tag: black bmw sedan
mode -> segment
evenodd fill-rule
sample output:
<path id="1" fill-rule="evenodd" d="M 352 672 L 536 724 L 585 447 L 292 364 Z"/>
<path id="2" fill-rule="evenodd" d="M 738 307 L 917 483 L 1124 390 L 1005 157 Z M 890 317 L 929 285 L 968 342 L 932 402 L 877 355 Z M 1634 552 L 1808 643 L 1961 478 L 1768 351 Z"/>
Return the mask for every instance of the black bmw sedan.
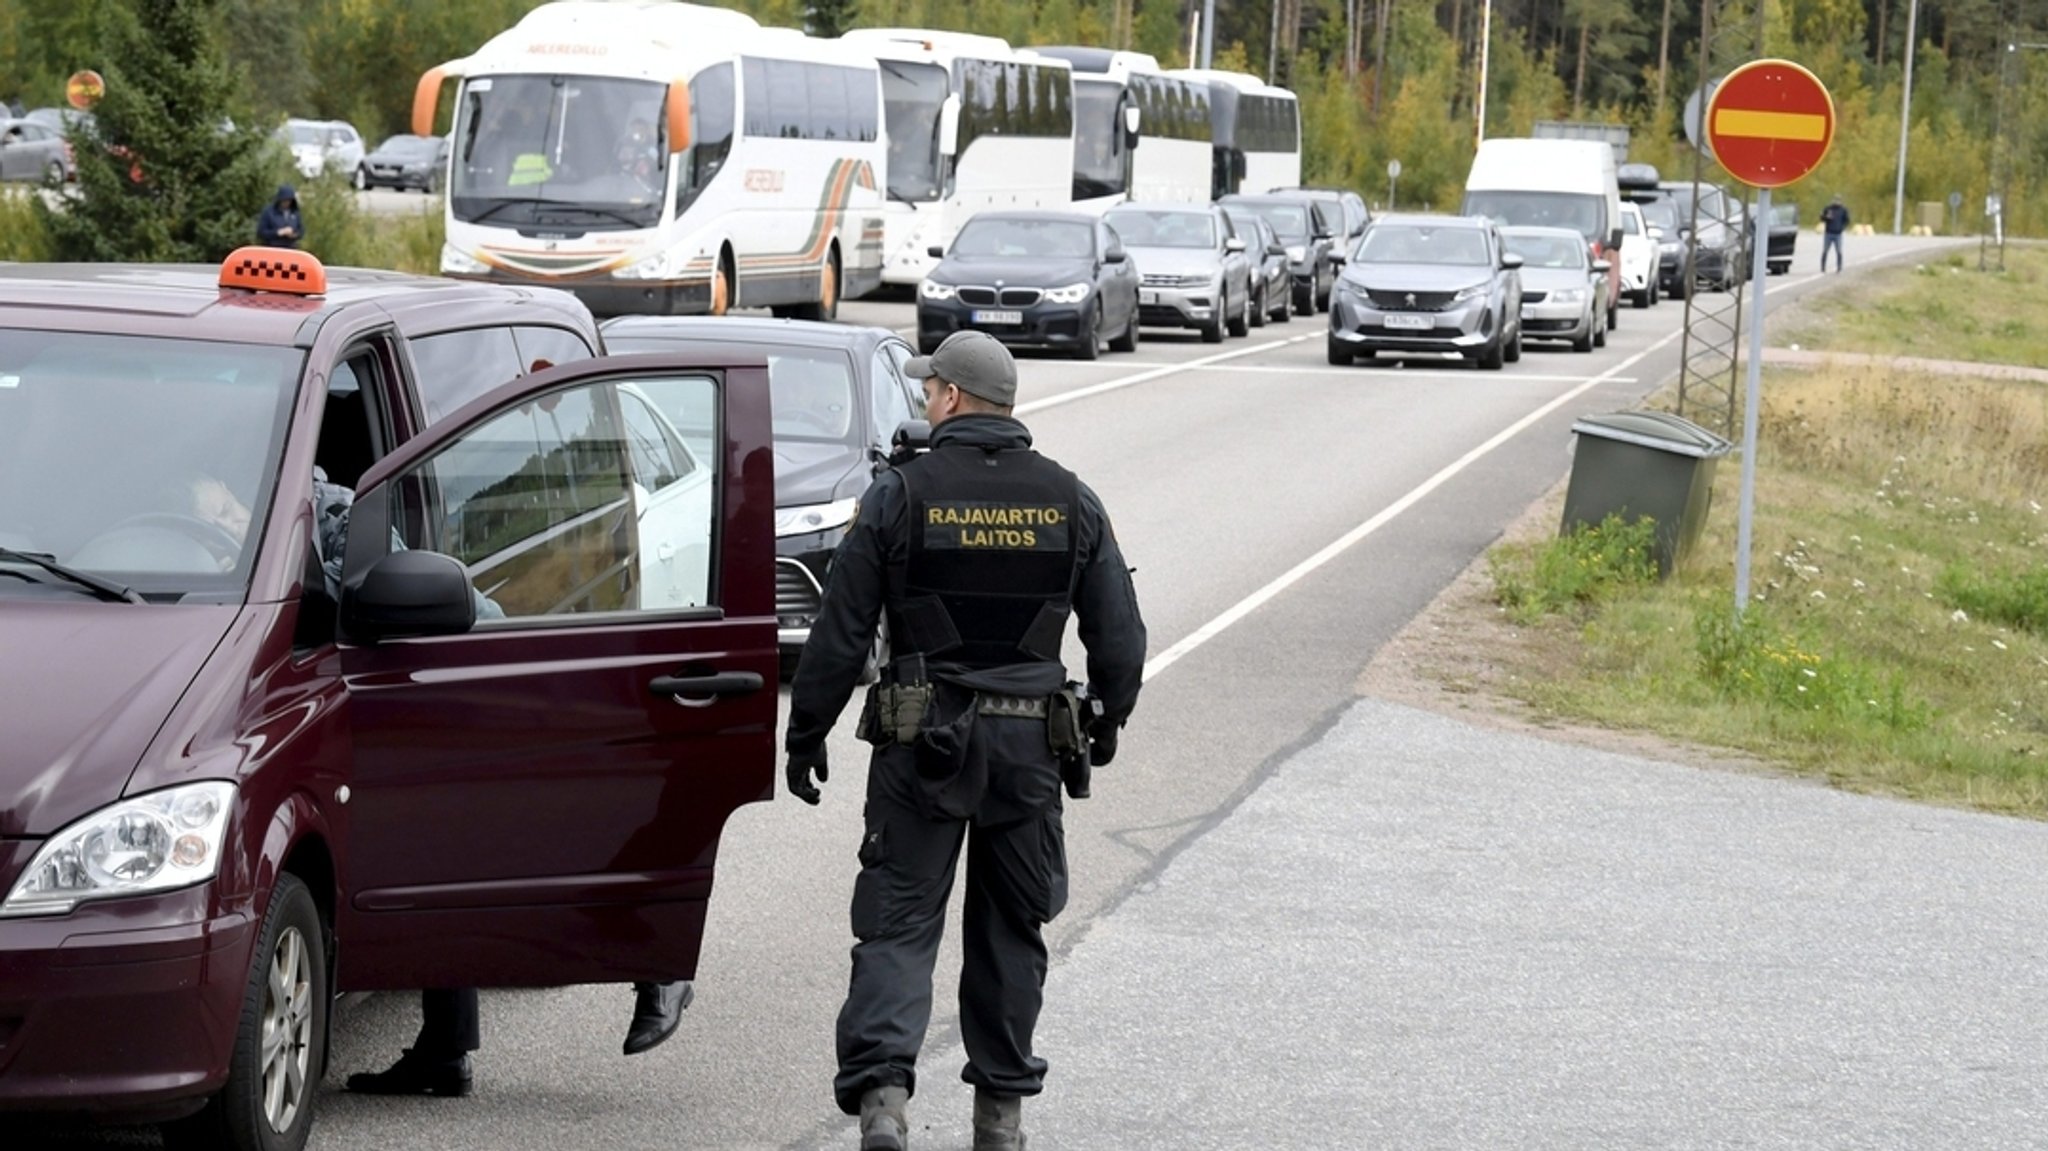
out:
<path id="1" fill-rule="evenodd" d="M 906 342 L 888 329 L 761 317 L 675 317 L 623 316 L 604 323 L 602 330 L 608 354 L 673 350 L 680 345 L 709 344 L 758 350 L 768 358 L 775 460 L 778 636 L 786 670 L 806 642 L 817 614 L 827 566 L 853 520 L 859 500 L 880 470 L 896 429 L 906 421 L 924 419 L 921 388 L 902 371 L 914 352 Z M 692 448 L 713 433 L 700 414 L 665 412 Z"/>
<path id="2" fill-rule="evenodd" d="M 949 249 L 930 249 L 940 260 L 918 288 L 918 344 L 927 355 L 952 332 L 969 329 L 985 331 L 1008 346 L 1066 350 L 1081 359 L 1095 360 L 1105 339 L 1113 351 L 1135 351 L 1138 334 L 1139 275 L 1114 232 L 1095 216 L 1074 212 L 1046 211 L 979 212 L 961 229 Z"/>

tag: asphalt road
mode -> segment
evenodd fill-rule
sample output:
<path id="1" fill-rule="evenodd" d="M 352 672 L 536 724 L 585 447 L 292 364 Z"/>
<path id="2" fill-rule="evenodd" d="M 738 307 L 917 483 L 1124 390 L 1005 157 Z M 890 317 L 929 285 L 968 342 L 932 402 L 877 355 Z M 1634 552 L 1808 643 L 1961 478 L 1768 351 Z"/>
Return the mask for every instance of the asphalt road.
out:
<path id="1" fill-rule="evenodd" d="M 2033 986 L 2046 902 L 2019 860 L 2041 848 L 2040 828 L 1836 796 L 1810 787 L 1622 761 L 1619 795 L 1601 759 L 1355 698 L 1355 680 L 1374 652 L 1564 473 L 1572 419 L 1629 406 L 1676 371 L 1682 304 L 1624 311 L 1606 349 L 1587 355 L 1536 345 L 1501 373 L 1452 364 L 1332 368 L 1323 361 L 1323 319 L 1304 317 L 1219 346 L 1149 330 L 1138 352 L 1087 364 L 1026 358 L 1020 408 L 1043 450 L 1079 471 L 1103 496 L 1132 564 L 1152 637 L 1149 685 L 1117 761 L 1068 815 L 1073 897 L 1049 933 L 1056 952 L 1041 1050 L 1055 1065 L 1047 1097 L 1026 1109 L 1043 1147 L 2040 1146 L 2044 1045 L 2020 1021 L 2045 1017 Z M 634 1060 L 618 1055 L 631 993 L 615 987 L 486 993 L 476 1095 L 463 1101 L 363 1099 L 339 1091 L 347 1072 L 381 1067 L 411 1038 L 415 999 L 385 994 L 343 1009 L 311 1148 L 806 1148 L 854 1145 L 831 1101 L 832 1025 L 843 992 L 865 760 L 848 719 L 830 745 L 834 769 L 821 809 L 782 799 L 740 811 L 725 836 L 695 1004 L 670 1044 Z M 949 933 L 915 1117 L 919 1148 L 967 1146 L 967 1103 L 950 1003 L 957 956 Z M 841 318 L 908 328 L 908 303 L 852 302 Z M 1931 251 L 1931 242 L 1872 237 L 1850 242 L 1852 260 Z M 1811 273 L 1812 244 L 1795 275 L 1771 280 L 1773 304 L 1832 283 Z M 1845 986 L 1836 975 L 1881 968 L 1881 986 Z M 1980 1052 L 1952 1037 L 1995 1033 Z"/>

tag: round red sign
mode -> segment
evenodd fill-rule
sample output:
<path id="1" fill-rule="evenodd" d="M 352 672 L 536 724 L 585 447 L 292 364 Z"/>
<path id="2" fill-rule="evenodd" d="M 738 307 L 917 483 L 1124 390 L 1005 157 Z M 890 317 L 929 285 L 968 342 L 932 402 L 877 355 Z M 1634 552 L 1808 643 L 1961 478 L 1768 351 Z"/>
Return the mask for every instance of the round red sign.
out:
<path id="1" fill-rule="evenodd" d="M 73 107 L 83 110 L 91 108 L 104 94 L 105 87 L 103 78 L 96 71 L 82 70 L 73 74 L 67 82 L 66 93 L 67 102 Z"/>
<path id="2" fill-rule="evenodd" d="M 1831 96 L 1816 76 L 1801 65 L 1783 59 L 1764 59 L 1745 64 L 1728 75 L 1714 91 L 1705 112 L 1706 134 L 1714 158 L 1736 179 L 1755 188 L 1777 188 L 1802 180 L 1820 165 L 1831 145 L 1837 122 Z"/>

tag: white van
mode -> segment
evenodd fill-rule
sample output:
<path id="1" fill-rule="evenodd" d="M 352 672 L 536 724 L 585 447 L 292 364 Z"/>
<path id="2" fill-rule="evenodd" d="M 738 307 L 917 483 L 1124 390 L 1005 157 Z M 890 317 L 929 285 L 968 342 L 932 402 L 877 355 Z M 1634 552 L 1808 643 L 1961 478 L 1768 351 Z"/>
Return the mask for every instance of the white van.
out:
<path id="1" fill-rule="evenodd" d="M 1595 140 L 1495 138 L 1480 142 L 1466 182 L 1461 214 L 1491 218 L 1499 225 L 1569 227 L 1586 236 L 1594 259 L 1609 263 L 1606 325 L 1611 331 L 1615 326 L 1621 289 L 1620 272 L 1623 225 L 1614 151 L 1607 143 Z"/>

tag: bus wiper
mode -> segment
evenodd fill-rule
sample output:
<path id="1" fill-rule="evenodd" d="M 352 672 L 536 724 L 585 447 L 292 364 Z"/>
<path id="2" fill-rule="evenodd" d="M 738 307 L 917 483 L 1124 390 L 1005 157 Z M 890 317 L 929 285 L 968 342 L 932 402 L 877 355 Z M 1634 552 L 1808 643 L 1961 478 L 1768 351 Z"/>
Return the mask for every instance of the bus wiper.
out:
<path id="1" fill-rule="evenodd" d="M 41 569 L 85 589 L 106 600 L 139 604 L 147 603 L 143 597 L 127 586 L 60 564 L 52 554 L 26 552 L 0 547 L 0 562 L 25 563 Z"/>
<path id="2" fill-rule="evenodd" d="M 611 219 L 631 227 L 639 228 L 648 226 L 636 218 L 616 209 L 570 202 L 569 201 L 536 201 L 536 223 L 540 208 L 552 212 L 577 212 Z"/>

